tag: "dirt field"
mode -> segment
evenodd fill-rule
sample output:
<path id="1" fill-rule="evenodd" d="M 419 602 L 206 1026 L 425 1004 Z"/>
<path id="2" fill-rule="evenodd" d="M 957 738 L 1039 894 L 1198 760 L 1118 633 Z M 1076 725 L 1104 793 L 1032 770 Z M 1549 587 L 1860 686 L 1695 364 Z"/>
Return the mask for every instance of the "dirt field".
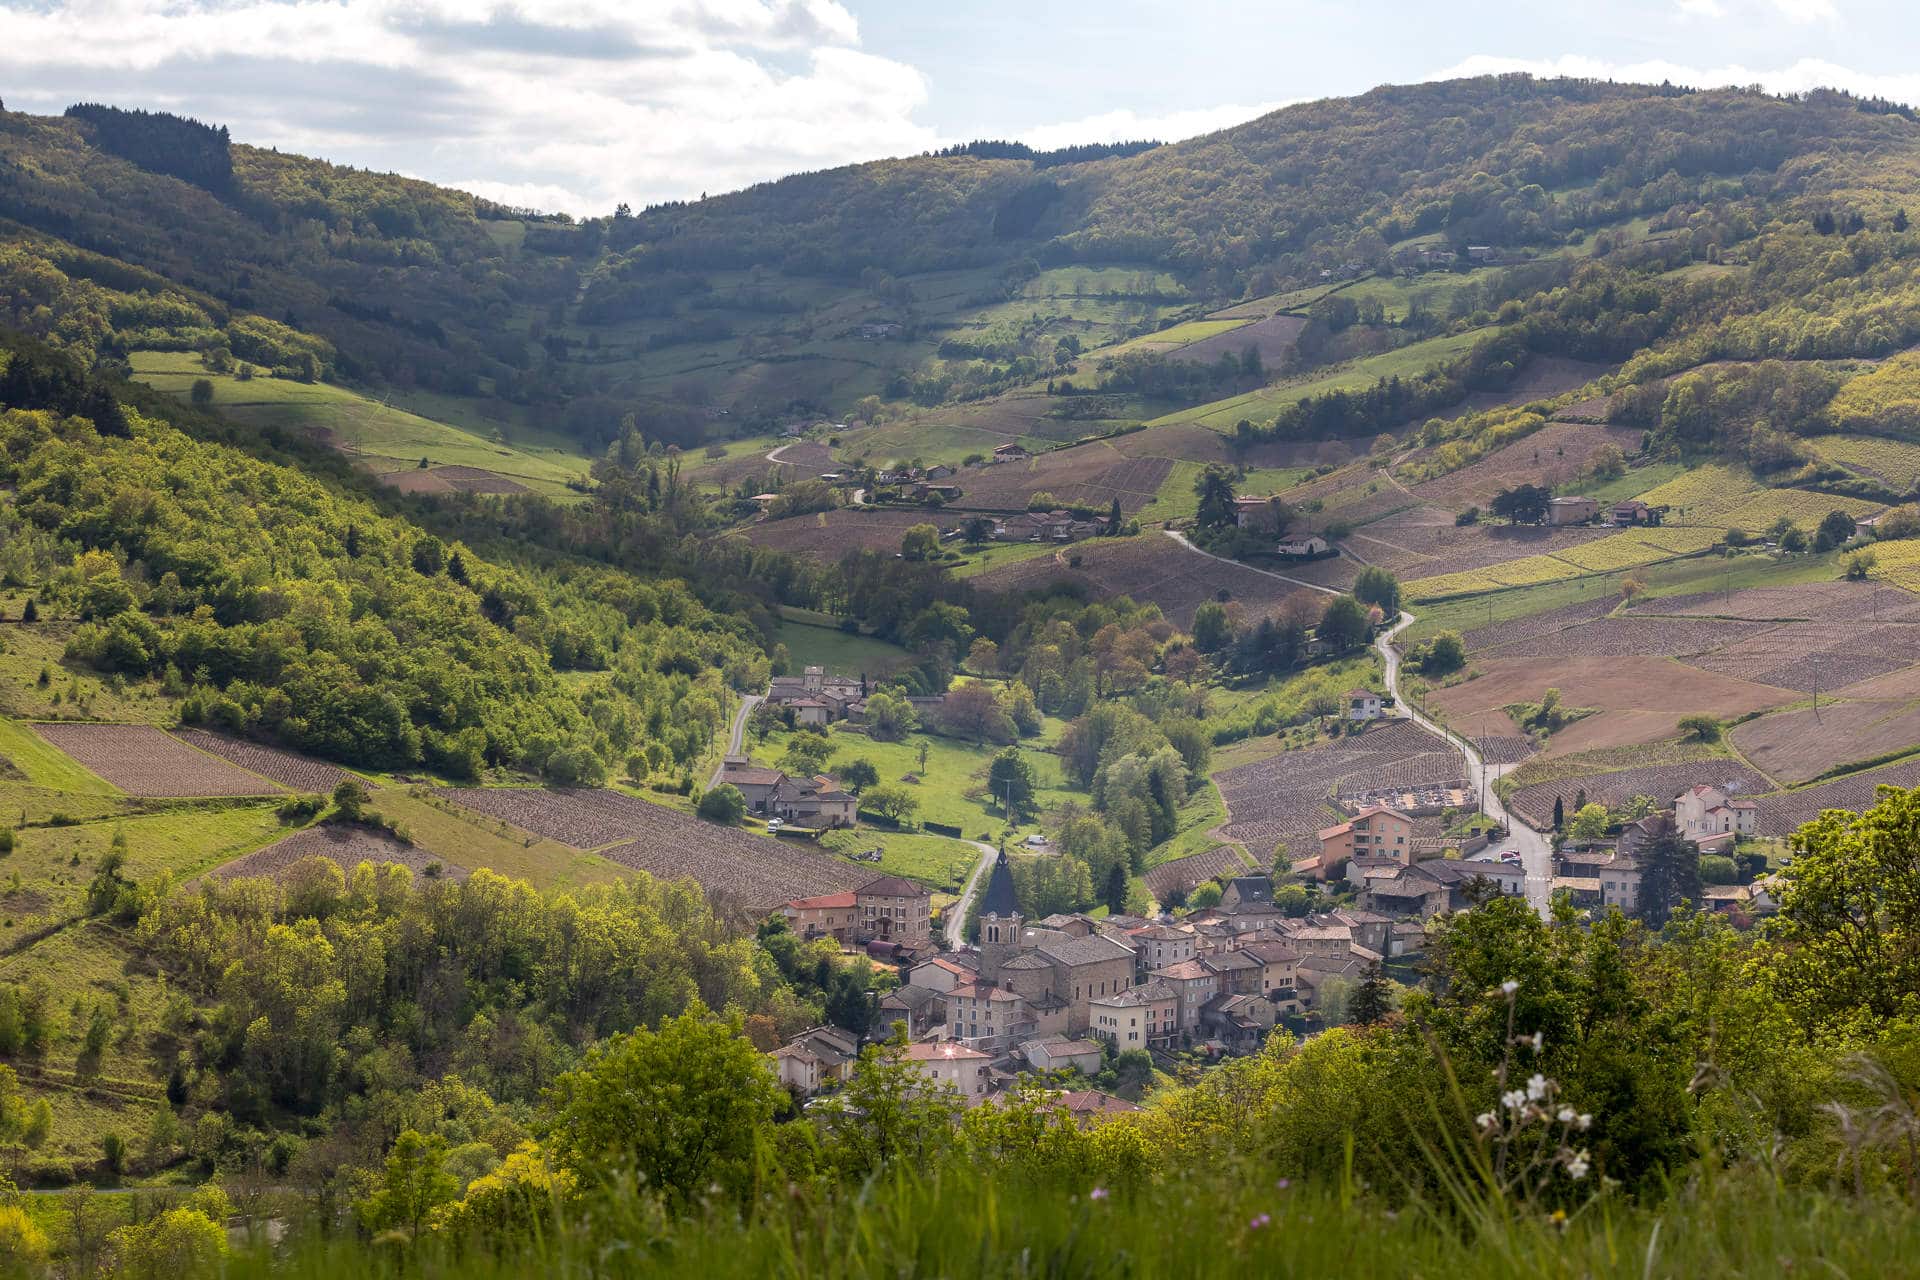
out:
<path id="1" fill-rule="evenodd" d="M 155 727 L 140 725 L 41 723 L 31 726 L 44 739 L 82 765 L 130 795 L 149 797 L 214 797 L 282 794 L 282 789 L 266 779 L 219 758 L 200 751 Z"/>
<path id="2" fill-rule="evenodd" d="M 1545 827 L 1551 823 L 1555 799 L 1559 799 L 1570 817 L 1582 792 L 1589 802 L 1619 806 L 1643 794 L 1654 798 L 1664 805 L 1692 785 L 1734 786 L 1741 794 L 1750 795 L 1764 788 L 1764 783 L 1734 760 L 1721 758 L 1682 764 L 1643 767 L 1535 784 L 1516 791 L 1506 800 L 1510 808 L 1535 825 Z"/>
<path id="3" fill-rule="evenodd" d="M 1068 554 L 1081 557 L 1077 568 L 1046 556 L 993 569 L 974 580 L 980 590 L 1004 592 L 1037 589 L 1056 583 L 1079 583 L 1093 600 L 1127 594 L 1137 602 L 1152 601 L 1177 625 L 1189 628 L 1198 605 L 1214 598 L 1240 602 L 1250 620 L 1275 611 L 1288 596 L 1304 590 L 1248 568 L 1223 563 L 1186 549 L 1158 532 L 1132 538 L 1090 541 L 1075 545 Z"/>
<path id="4" fill-rule="evenodd" d="M 197 729 L 185 728 L 174 731 L 174 736 L 199 750 L 221 758 L 291 789 L 309 793 L 330 793 L 339 783 L 353 776 L 337 766 L 291 752 Z M 371 791 L 375 785 L 362 781 Z"/>
<path id="5" fill-rule="evenodd" d="M 1511 721 L 1501 708 L 1511 703 L 1537 702 L 1548 687 L 1558 687 L 1567 708 L 1602 708 L 1551 736 L 1545 754 L 1560 755 L 1596 748 L 1648 743 L 1675 735 L 1679 717 L 1698 711 L 1729 718 L 1796 700 L 1793 692 L 1699 669 L 1662 657 L 1505 657 L 1495 654 L 1474 659 L 1480 677 L 1429 694 L 1427 704 L 1443 713 L 1454 730 L 1471 735 L 1504 736 L 1512 732 Z"/>
<path id="6" fill-rule="evenodd" d="M 797 841 L 777 840 L 711 824 L 619 792 L 599 790 L 553 790 L 510 788 L 445 788 L 436 793 L 461 806 L 579 849 L 595 849 L 609 861 L 664 877 L 691 877 L 713 898 L 728 898 L 748 908 L 768 908 L 793 898 L 850 888 L 874 876 L 870 868 L 857 868 Z"/>
<path id="7" fill-rule="evenodd" d="M 327 825 L 309 828 L 218 868 L 214 874 L 222 879 L 256 876 L 278 878 L 296 863 L 310 857 L 325 857 L 340 865 L 348 874 L 361 862 L 404 864 L 418 876 L 430 865 L 437 865 L 446 878 L 464 879 L 468 871 L 417 848 L 404 844 L 384 834 L 363 829 Z"/>
<path id="8" fill-rule="evenodd" d="M 1511 527 L 1490 522 L 1458 527 L 1451 511 L 1425 504 L 1385 516 L 1356 531 L 1348 540 L 1353 552 L 1407 580 L 1481 568 L 1530 555 L 1550 553 L 1605 537 L 1609 530 L 1594 528 Z"/>
<path id="9" fill-rule="evenodd" d="M 1768 631 L 1768 624 L 1693 618 L 1603 617 L 1553 633 L 1527 638 L 1515 638 L 1489 648 L 1490 655 L 1503 658 L 1536 657 L 1661 657 L 1701 655 L 1749 640 Z"/>
<path id="10" fill-rule="evenodd" d="M 1920 762 L 1908 761 L 1881 767 L 1818 786 L 1786 794 L 1757 797 L 1760 808 L 1758 823 L 1760 835 L 1788 837 L 1803 824 L 1814 819 L 1825 809 L 1844 809 L 1859 812 L 1871 807 L 1877 800 L 1876 789 L 1880 784 L 1908 788 L 1920 786 Z"/>
<path id="11" fill-rule="evenodd" d="M 1293 858 L 1318 853 L 1315 833 L 1340 819 L 1327 800 L 1332 794 L 1364 791 L 1378 785 L 1450 781 L 1462 767 L 1458 755 L 1440 750 L 1440 739 L 1401 719 L 1376 726 L 1359 735 L 1334 740 L 1221 771 L 1213 776 L 1231 815 L 1218 834 L 1246 845 L 1257 860 L 1268 858 L 1277 842 L 1285 841 Z"/>
<path id="12" fill-rule="evenodd" d="M 834 511 L 754 524 L 744 529 L 744 535 L 756 545 L 834 562 L 851 550 L 899 551 L 905 531 L 915 525 L 953 523 L 956 517 L 925 510 L 901 509 L 840 509 Z"/>
<path id="13" fill-rule="evenodd" d="M 1509 642 L 1529 641 L 1554 634 L 1607 615 L 1617 604 L 1618 600 L 1608 597 L 1589 600 L 1486 627 L 1469 630 L 1463 633 L 1463 639 L 1470 653 L 1477 653 Z"/>
<path id="14" fill-rule="evenodd" d="M 1567 422 L 1554 422 L 1464 468 L 1411 487 L 1423 498 L 1457 512 L 1472 504 L 1485 508 L 1497 491 L 1523 483 L 1544 484 L 1551 487 L 1572 481 L 1601 449 L 1611 445 L 1625 453 L 1639 450 L 1640 429 Z M 1417 467 L 1422 459 L 1416 454 L 1410 463 Z"/>
<path id="15" fill-rule="evenodd" d="M 1734 745 L 1758 768 L 1782 785 L 1793 785 L 1852 762 L 1869 760 L 1920 746 L 1920 706 L 1910 702 L 1840 702 L 1762 717 L 1737 727 L 1732 734 Z"/>
<path id="16" fill-rule="evenodd" d="M 1229 437 L 1200 424 L 1187 422 L 1158 426 L 1112 438 L 1107 443 L 1120 453 L 1134 457 L 1158 457 L 1202 463 L 1245 464 L 1256 467 L 1283 467 L 1344 466 L 1356 456 L 1354 443 L 1338 440 L 1310 442 L 1266 442 L 1242 451 L 1233 448 Z"/>
<path id="17" fill-rule="evenodd" d="M 1200 884 L 1220 876 L 1246 874 L 1250 869 L 1238 849 L 1229 845 L 1222 845 L 1211 849 L 1163 863 L 1147 871 L 1142 879 L 1156 899 L 1164 902 L 1171 892 L 1187 893 Z"/>
<path id="18" fill-rule="evenodd" d="M 1025 463 L 1008 463 L 964 470 L 953 479 L 962 488 L 962 496 L 950 505 L 953 509 L 1004 512 L 1026 512 L 1034 495 L 1049 492 L 1061 506 L 1081 505 L 1106 509 L 1117 496 L 1124 511 L 1132 513 L 1152 500 L 1172 470 L 1172 461 L 1159 457 L 1126 457 L 1102 442 L 1042 454 Z"/>
<path id="19" fill-rule="evenodd" d="M 1791 622 L 1769 627 L 1709 653 L 1686 659 L 1690 664 L 1712 672 L 1738 673 L 1757 682 L 1810 693 L 1847 687 L 1898 671 L 1914 661 L 1920 626 L 1910 623 L 1885 623 L 1876 627 L 1868 619 L 1837 622 Z"/>
<path id="20" fill-rule="evenodd" d="M 1920 622 L 1920 601 L 1902 590 L 1869 582 L 1836 580 L 1787 586 L 1745 589 L 1728 594 L 1707 592 L 1645 600 L 1634 607 L 1633 612 L 1669 615 L 1699 615 L 1769 621 L 1827 621 L 1852 619 L 1870 622 Z"/>
<path id="21" fill-rule="evenodd" d="M 1307 322 L 1306 317 L 1278 314 L 1207 338 L 1169 352 L 1168 358 L 1209 364 L 1226 352 L 1238 357 L 1248 346 L 1256 347 L 1263 363 L 1269 365 L 1277 363 L 1292 349 Z"/>

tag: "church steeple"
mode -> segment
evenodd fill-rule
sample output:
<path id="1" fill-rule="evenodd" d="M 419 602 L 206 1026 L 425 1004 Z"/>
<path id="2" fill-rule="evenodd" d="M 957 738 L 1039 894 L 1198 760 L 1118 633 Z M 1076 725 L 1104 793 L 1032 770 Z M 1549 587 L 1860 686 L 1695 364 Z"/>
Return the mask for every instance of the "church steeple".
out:
<path id="1" fill-rule="evenodd" d="M 1009 860 L 1003 847 L 990 873 L 981 909 L 982 916 L 1013 916 L 1018 914 L 1017 899 Z"/>
<path id="2" fill-rule="evenodd" d="M 997 983 L 1002 965 L 1019 952 L 1025 922 L 1019 910 L 1010 863 L 1003 847 L 990 873 L 981 909 L 980 926 L 981 972 L 989 983 Z"/>

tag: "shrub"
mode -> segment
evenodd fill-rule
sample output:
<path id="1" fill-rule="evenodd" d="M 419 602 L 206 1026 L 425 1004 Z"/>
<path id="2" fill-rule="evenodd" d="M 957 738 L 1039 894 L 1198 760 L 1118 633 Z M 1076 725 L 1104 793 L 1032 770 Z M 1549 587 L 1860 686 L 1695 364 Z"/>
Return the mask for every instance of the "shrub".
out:
<path id="1" fill-rule="evenodd" d="M 745 814 L 746 806 L 742 793 L 732 784 L 724 783 L 703 794 L 697 807 L 698 816 L 709 821 L 730 825 L 739 823 Z"/>

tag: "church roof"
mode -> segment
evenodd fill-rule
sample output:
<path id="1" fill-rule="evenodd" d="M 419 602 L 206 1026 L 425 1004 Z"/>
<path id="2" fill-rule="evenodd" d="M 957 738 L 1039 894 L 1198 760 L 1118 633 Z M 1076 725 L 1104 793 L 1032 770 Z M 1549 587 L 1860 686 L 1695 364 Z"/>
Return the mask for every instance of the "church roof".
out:
<path id="1" fill-rule="evenodd" d="M 1010 863 L 1003 848 L 1000 853 L 990 873 L 981 908 L 981 914 L 1008 917 L 1019 914 L 1017 900 Z"/>

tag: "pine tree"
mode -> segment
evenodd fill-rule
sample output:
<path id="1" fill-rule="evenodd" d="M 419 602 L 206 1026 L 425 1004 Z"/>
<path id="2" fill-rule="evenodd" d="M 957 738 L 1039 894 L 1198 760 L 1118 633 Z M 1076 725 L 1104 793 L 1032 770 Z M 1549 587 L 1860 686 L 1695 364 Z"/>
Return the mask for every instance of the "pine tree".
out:
<path id="1" fill-rule="evenodd" d="M 1556 796 L 1554 805 L 1552 826 L 1555 831 L 1564 830 L 1565 822 L 1564 802 L 1562 797 Z"/>
<path id="2" fill-rule="evenodd" d="M 1349 1006 L 1349 1020 L 1360 1025 L 1373 1025 L 1383 1020 L 1392 1009 L 1391 983 L 1385 979 L 1377 963 L 1369 967 L 1361 984 L 1354 994 Z"/>
<path id="3" fill-rule="evenodd" d="M 1117 861 L 1110 870 L 1105 888 L 1104 900 L 1111 914 L 1124 914 L 1128 899 L 1128 879 L 1125 864 Z"/>

